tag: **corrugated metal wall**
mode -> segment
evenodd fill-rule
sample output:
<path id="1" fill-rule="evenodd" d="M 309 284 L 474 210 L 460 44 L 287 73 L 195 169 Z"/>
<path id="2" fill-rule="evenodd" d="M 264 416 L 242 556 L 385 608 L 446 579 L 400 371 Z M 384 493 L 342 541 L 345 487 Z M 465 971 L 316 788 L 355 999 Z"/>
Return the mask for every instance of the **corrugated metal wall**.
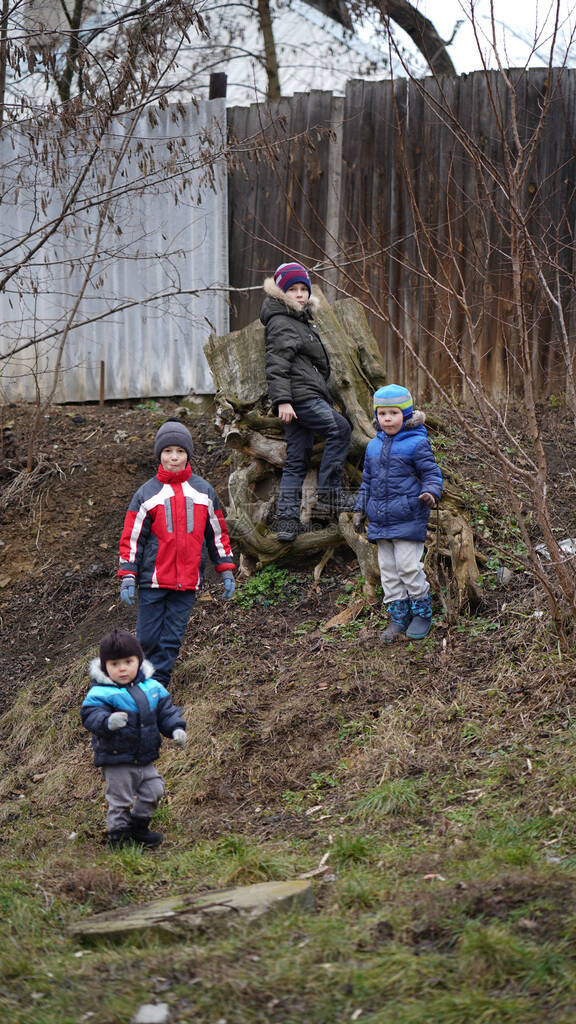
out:
<path id="1" fill-rule="evenodd" d="M 184 108 L 159 110 L 131 125 L 128 119 L 117 121 L 104 138 L 69 214 L 32 259 L 25 256 L 61 215 L 89 155 L 94 137 L 82 140 L 65 135 L 35 139 L 18 125 L 0 139 L 1 192 L 0 219 L 1 279 L 8 278 L 0 298 L 0 354 L 16 353 L 0 364 L 0 387 L 3 400 L 27 400 L 51 392 L 59 344 L 66 338 L 55 400 L 80 402 L 99 399 L 102 362 L 105 399 L 212 392 L 213 382 L 202 348 L 210 332 L 226 333 L 229 327 L 227 298 L 228 270 L 227 177 L 223 160 L 210 169 L 210 157 L 221 146 L 226 134 L 225 100 L 212 100 Z"/>

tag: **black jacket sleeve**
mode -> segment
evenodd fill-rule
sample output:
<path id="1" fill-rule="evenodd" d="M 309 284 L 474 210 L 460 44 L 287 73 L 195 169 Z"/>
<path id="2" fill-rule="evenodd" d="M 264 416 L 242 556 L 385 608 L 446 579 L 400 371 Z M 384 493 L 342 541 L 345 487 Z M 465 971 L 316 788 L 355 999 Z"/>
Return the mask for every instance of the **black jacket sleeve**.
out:
<path id="1" fill-rule="evenodd" d="M 276 315 L 271 318 L 266 326 L 266 373 L 271 404 L 276 413 L 279 404 L 286 403 L 292 403 L 293 399 L 291 382 L 292 364 L 303 343 L 302 334 L 290 316 Z"/>

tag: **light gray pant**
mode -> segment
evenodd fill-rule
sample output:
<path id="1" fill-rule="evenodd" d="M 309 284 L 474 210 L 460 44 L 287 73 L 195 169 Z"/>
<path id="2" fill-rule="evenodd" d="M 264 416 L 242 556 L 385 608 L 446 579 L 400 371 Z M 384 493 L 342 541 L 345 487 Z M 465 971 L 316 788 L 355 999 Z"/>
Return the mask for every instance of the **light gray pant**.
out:
<path id="1" fill-rule="evenodd" d="M 128 827 L 131 819 L 131 813 L 135 816 L 149 819 L 154 811 L 164 792 L 164 781 L 153 764 L 143 765 L 120 764 L 103 766 L 102 772 L 106 781 L 106 800 L 108 804 L 107 823 L 108 832 Z"/>
<path id="2" fill-rule="evenodd" d="M 429 585 L 423 568 L 422 559 L 424 548 L 424 542 L 397 539 L 393 540 L 377 540 L 378 561 L 383 592 L 383 599 L 385 604 L 408 598 L 417 599 L 426 595 L 429 589 Z"/>

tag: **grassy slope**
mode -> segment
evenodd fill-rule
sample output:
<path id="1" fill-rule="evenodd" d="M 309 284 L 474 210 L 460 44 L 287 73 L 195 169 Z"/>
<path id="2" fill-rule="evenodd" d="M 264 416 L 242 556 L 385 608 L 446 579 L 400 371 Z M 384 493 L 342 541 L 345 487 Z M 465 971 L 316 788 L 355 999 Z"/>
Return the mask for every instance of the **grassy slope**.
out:
<path id="1" fill-rule="evenodd" d="M 571 713 L 574 660 L 560 657 L 543 624 L 519 628 L 517 606 L 502 615 L 438 628 L 424 644 L 381 650 L 375 618 L 327 634 L 314 625 L 323 612 L 321 600 L 312 617 L 306 604 L 293 616 L 287 606 L 270 607 L 262 621 L 240 605 L 229 611 L 224 634 L 217 610 L 208 605 L 204 629 L 220 641 L 211 646 L 199 641 L 174 680 L 174 699 L 187 709 L 191 743 L 185 753 L 166 747 L 161 761 L 171 797 L 157 814 L 168 840 L 156 855 L 129 850 L 110 855 L 102 844 L 102 782 L 89 764 L 88 740 L 78 725 L 78 706 L 85 688 L 85 659 L 23 691 L 0 723 L 2 738 L 1 784 L 0 913 L 9 924 L 0 953 L 0 1014 L 12 1024 L 127 1024 L 143 1001 L 169 1002 L 176 1022 L 328 1022 L 355 1020 L 399 1024 L 476 1024 L 480 1022 L 571 1022 L 576 1018 L 574 764 L 576 730 Z M 315 877 L 316 911 L 287 912 L 251 924 L 237 919 L 216 934 L 144 935 L 85 947 L 67 935 L 66 925 L 81 915 L 164 894 L 302 874 L 318 866 L 328 851 L 327 870 Z"/>
<path id="2" fill-rule="evenodd" d="M 318 593 L 312 593 L 310 573 L 297 572 L 284 582 L 279 603 L 251 607 L 246 584 L 233 608 L 200 600 L 172 695 L 187 711 L 190 744 L 184 752 L 165 746 L 161 762 L 170 795 L 156 816 L 167 842 L 154 854 L 129 850 L 110 855 L 103 844 L 104 800 L 77 711 L 86 687 L 87 644 L 109 627 L 117 586 L 107 575 L 127 494 L 145 473 L 158 413 L 142 409 L 85 409 L 51 413 L 43 440 L 47 459 L 56 445 L 71 488 L 54 477 L 31 539 L 22 528 L 22 508 L 2 526 L 10 547 L 7 569 L 20 576 L 39 541 L 39 565 L 2 604 L 3 627 L 10 644 L 2 680 L 9 690 L 0 723 L 0 1019 L 13 1024 L 127 1024 L 143 1001 L 169 1002 L 175 1022 L 246 1024 L 324 1024 L 353 1020 L 383 1024 L 572 1023 L 576 1018 L 574 959 L 576 855 L 575 833 L 573 655 L 560 655 L 540 611 L 540 597 L 521 573 L 506 590 L 492 591 L 481 615 L 438 627 L 423 644 L 381 648 L 376 614 L 329 632 L 320 627 L 355 594 L 355 572 L 327 566 Z M 325 861 L 326 870 L 315 875 L 315 912 L 288 912 L 253 923 L 237 920 L 215 934 L 143 935 L 86 946 L 70 938 L 66 926 L 86 914 L 164 895 L 307 873 Z M 488 469 L 457 433 L 436 450 L 463 473 L 478 542 L 492 567 L 518 544 L 517 530 L 479 472 Z M 576 439 L 551 416 L 549 443 L 559 443 L 556 505 L 562 537 L 573 533 L 573 498 L 565 471 L 576 455 Z M 225 485 L 226 458 L 211 446 L 212 429 L 195 429 L 201 471 Z M 262 601 L 275 601 L 273 571 L 254 592 Z M 131 629 L 129 612 L 116 608 L 119 623 Z M 130 441 L 128 462 L 116 428 Z M 47 654 L 58 668 L 42 676 Z"/>

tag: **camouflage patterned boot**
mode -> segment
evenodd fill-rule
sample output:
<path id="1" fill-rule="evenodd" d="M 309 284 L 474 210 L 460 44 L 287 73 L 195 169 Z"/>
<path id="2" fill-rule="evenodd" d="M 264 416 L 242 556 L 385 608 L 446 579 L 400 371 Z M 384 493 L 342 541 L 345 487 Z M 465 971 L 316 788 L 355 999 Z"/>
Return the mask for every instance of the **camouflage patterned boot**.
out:
<path id="1" fill-rule="evenodd" d="M 381 632 L 381 638 L 385 643 L 389 643 L 393 642 L 406 632 L 407 627 L 411 619 L 411 612 L 410 601 L 406 599 L 389 603 L 386 607 L 389 618 L 387 628 Z"/>
<path id="2" fill-rule="evenodd" d="M 407 639 L 416 640 L 424 639 L 428 634 L 430 630 L 432 622 L 432 609 L 430 591 L 425 596 L 415 599 L 410 599 L 411 614 L 412 618 L 406 630 L 406 635 Z"/>

